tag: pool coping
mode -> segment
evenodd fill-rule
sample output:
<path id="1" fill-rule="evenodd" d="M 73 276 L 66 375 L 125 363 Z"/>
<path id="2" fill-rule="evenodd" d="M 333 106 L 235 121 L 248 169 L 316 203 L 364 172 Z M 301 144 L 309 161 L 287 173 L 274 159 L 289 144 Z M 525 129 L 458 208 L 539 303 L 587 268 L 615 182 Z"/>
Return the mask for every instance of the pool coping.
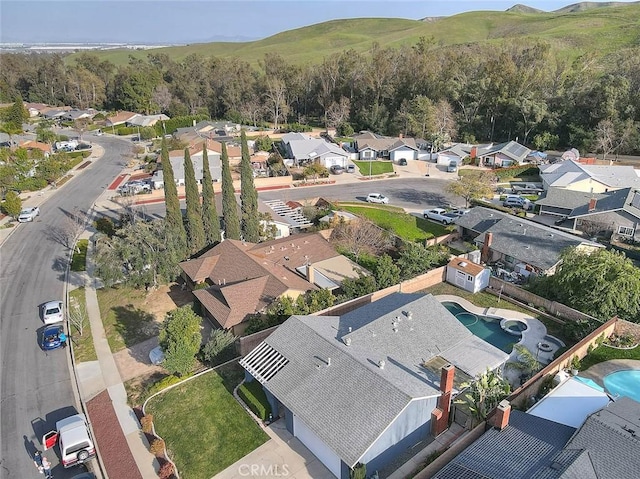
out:
<path id="1" fill-rule="evenodd" d="M 539 320 L 528 314 L 504 308 L 492 307 L 481 308 L 475 305 L 464 298 L 453 295 L 436 295 L 435 297 L 440 303 L 445 301 L 457 303 L 462 307 L 471 313 L 498 319 L 515 319 L 524 322 L 527 326 L 527 330 L 523 331 L 519 340 L 514 342 L 525 347 L 544 365 L 546 365 L 553 361 L 554 355 L 558 348 L 548 352 L 541 351 L 537 345 L 543 342 L 545 337 L 549 336 L 562 343 L 562 341 L 548 334 L 546 326 Z M 518 352 L 514 348 L 510 355 L 509 361 L 517 361 Z M 513 335 L 514 339 L 518 337 Z"/>

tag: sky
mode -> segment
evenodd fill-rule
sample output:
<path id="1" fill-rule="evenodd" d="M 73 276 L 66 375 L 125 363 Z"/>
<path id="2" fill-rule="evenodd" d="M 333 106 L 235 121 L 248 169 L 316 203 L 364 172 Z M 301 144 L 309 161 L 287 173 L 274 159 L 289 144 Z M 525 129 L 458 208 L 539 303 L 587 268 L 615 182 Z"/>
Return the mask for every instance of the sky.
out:
<path id="1" fill-rule="evenodd" d="M 133 0 L 126 1 L 108 0 L 0 0 L 0 43 L 104 43 L 179 44 L 218 41 L 246 41 L 260 39 L 285 31 L 334 19 L 371 17 L 412 19 L 417 20 L 427 17 L 448 16 L 469 11 L 490 10 L 503 11 L 519 3 L 545 11 L 552 11 L 577 2 L 573 0 L 391 0 L 384 1 L 352 0 Z"/>

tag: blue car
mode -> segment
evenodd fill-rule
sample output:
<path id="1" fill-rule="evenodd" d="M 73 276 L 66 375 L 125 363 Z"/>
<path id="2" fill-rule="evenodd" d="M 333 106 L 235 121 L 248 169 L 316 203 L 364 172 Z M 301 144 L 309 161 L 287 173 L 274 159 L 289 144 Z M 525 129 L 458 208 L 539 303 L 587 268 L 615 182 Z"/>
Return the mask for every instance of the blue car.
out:
<path id="1" fill-rule="evenodd" d="M 53 350 L 66 346 L 67 338 L 62 325 L 56 324 L 58 325 L 50 325 L 46 327 L 43 332 L 41 346 L 44 351 Z"/>

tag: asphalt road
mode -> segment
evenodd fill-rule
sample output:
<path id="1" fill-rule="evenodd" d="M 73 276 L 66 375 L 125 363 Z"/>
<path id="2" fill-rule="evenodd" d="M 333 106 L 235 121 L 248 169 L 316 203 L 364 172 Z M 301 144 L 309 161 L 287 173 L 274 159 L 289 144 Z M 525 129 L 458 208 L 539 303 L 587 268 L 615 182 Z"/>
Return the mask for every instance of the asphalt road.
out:
<path id="1" fill-rule="evenodd" d="M 301 201 L 321 197 L 329 200 L 360 201 L 364 203 L 368 194 L 373 192 L 385 194 L 390 200 L 389 205 L 399 206 L 409 211 L 421 211 L 428 208 L 456 206 L 461 208 L 465 206 L 462 199 L 444 192 L 446 185 L 451 181 L 443 179 L 436 179 L 429 177 L 414 177 L 383 180 L 365 181 L 308 187 L 273 190 L 259 192 L 259 199 L 264 200 L 279 199 L 285 201 Z M 144 205 L 136 208 L 140 214 L 152 219 L 164 218 L 165 212 L 165 205 L 161 203 Z M 112 212 L 111 217 L 116 218 L 118 212 Z M 182 200 L 181 205 L 184 211 L 185 204 Z"/>
<path id="2" fill-rule="evenodd" d="M 21 479 L 27 477 L 37 477 L 37 472 L 31 458 L 34 448 L 42 449 L 40 442 L 42 434 L 55 428 L 55 421 L 74 413 L 75 398 L 66 350 L 57 350 L 46 353 L 38 346 L 38 334 L 43 327 L 38 306 L 49 300 L 63 298 L 68 249 L 63 245 L 58 232 L 66 217 L 76 209 L 87 211 L 110 181 L 120 172 L 126 162 L 125 156 L 131 149 L 131 143 L 120 139 L 101 137 L 90 140 L 105 146 L 105 155 L 57 190 L 40 208 L 42 212 L 35 222 L 20 225 L 0 248 L 0 365 L 0 479 Z M 64 479 L 80 472 L 79 468 L 63 469 L 51 450 L 46 455 L 54 465 L 53 471 L 56 479 Z"/>

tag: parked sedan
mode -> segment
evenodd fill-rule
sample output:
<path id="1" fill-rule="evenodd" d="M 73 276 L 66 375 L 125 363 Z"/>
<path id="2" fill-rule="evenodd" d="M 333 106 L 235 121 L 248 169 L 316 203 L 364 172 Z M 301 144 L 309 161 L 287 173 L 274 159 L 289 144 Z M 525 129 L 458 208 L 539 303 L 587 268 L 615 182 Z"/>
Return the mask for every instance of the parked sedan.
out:
<path id="1" fill-rule="evenodd" d="M 40 213 L 39 208 L 37 207 L 29 207 L 31 208 L 26 208 L 21 211 L 19 216 L 18 217 L 18 221 L 22 223 L 27 222 L 32 222 Z"/>
<path id="2" fill-rule="evenodd" d="M 42 310 L 42 316 L 44 324 L 52 324 L 60 322 L 64 320 L 63 307 L 62 301 L 49 301 L 43 305 Z"/>
<path id="3" fill-rule="evenodd" d="M 389 199 L 385 196 L 379 193 L 372 193 L 367 196 L 366 201 L 372 203 L 387 204 L 389 203 Z"/>
<path id="4" fill-rule="evenodd" d="M 42 336 L 42 340 L 41 345 L 42 349 L 46 351 L 53 350 L 66 346 L 67 338 L 62 325 L 52 325 L 45 327 Z"/>
<path id="5" fill-rule="evenodd" d="M 344 169 L 341 165 L 334 165 L 330 167 L 330 169 L 331 173 L 337 175 L 344 173 L 345 170 Z"/>
<path id="6" fill-rule="evenodd" d="M 447 225 L 451 224 L 454 220 L 460 217 L 452 213 L 447 213 L 445 209 L 441 208 L 435 208 L 423 211 L 423 216 L 425 219 L 429 219 L 441 222 Z"/>

